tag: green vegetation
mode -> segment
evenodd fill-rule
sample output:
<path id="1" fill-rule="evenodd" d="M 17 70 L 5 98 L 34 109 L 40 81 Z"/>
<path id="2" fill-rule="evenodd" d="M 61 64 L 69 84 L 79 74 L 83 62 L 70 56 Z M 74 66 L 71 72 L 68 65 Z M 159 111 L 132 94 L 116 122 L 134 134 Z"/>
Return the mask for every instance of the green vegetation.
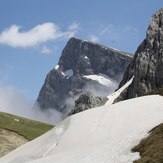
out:
<path id="1" fill-rule="evenodd" d="M 159 88 L 159 89 L 149 92 L 146 94 L 144 95 L 156 95 L 157 94 L 163 96 L 163 88 Z"/>
<path id="2" fill-rule="evenodd" d="M 44 123 L 32 120 L 31 120 L 17 116 L 1 112 L 0 113 L 0 127 L 1 129 L 5 129 L 11 131 L 12 131 L 20 135 L 29 140 L 32 140 L 48 131 L 49 130 L 55 126 Z"/>
<path id="3" fill-rule="evenodd" d="M 141 158 L 133 163 L 163 163 L 163 123 L 154 128 L 150 131 L 150 135 L 146 138 L 141 141 L 139 145 L 138 145 L 131 150 L 134 152 L 140 152 L 140 154 Z"/>

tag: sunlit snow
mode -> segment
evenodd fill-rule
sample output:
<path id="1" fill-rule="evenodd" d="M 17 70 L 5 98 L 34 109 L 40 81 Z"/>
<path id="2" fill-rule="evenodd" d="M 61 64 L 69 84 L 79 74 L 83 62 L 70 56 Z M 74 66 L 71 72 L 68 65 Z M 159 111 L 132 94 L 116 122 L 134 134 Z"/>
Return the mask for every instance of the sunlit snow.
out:
<path id="1" fill-rule="evenodd" d="M 79 113 L 67 118 L 50 131 L 38 138 L 26 144 L 0 159 L 0 163 L 42 163 L 40 162 L 47 163 L 53 162 L 56 163 L 131 163 L 135 160 L 139 158 L 139 153 L 132 153 L 131 148 L 138 144 L 141 139 L 147 136 L 148 131 L 157 125 L 163 122 L 163 97 L 158 95 L 154 95 L 152 96 L 146 96 L 125 101 L 114 104 L 108 103 L 103 106 L 95 108 Z M 118 91 L 116 93 L 108 97 L 116 98 Z M 132 78 L 128 83 L 128 85 L 132 82 Z M 128 86 L 126 85 L 122 89 Z"/>

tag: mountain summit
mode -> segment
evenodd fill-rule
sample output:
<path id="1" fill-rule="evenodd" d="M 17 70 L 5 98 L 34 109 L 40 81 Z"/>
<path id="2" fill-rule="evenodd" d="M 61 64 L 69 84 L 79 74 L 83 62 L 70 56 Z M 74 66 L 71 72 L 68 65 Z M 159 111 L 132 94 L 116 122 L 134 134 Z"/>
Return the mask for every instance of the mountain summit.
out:
<path id="1" fill-rule="evenodd" d="M 72 105 L 77 97 L 86 91 L 91 91 L 97 95 L 107 95 L 113 92 L 117 88 L 118 84 L 122 77 L 124 72 L 125 72 L 126 68 L 131 61 L 132 57 L 129 53 L 123 52 L 113 48 L 111 48 L 91 42 L 78 39 L 74 38 L 71 38 L 63 50 L 59 61 L 55 68 L 50 71 L 47 76 L 44 84 L 40 92 L 38 97 L 37 102 L 41 109 L 47 109 L 52 108 L 66 114 L 73 109 Z"/>
<path id="2" fill-rule="evenodd" d="M 133 60 L 128 67 L 119 86 L 119 88 L 121 87 L 129 80 L 134 76 L 134 78 L 130 86 L 122 93 L 117 101 L 132 98 L 143 95 L 146 93 L 159 88 L 163 87 L 163 8 L 162 8 L 156 12 L 151 18 L 151 21 L 146 33 L 146 37 L 142 43 L 141 43 L 136 52 Z"/>

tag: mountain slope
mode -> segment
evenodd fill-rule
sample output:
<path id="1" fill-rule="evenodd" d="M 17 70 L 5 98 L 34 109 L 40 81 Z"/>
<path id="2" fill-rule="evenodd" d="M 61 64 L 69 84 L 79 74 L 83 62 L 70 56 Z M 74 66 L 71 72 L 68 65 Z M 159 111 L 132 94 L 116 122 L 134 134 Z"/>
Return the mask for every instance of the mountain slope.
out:
<path id="1" fill-rule="evenodd" d="M 140 45 L 135 53 L 133 61 L 132 61 L 127 69 L 119 86 L 119 88 L 125 84 L 133 75 L 134 77 L 133 81 L 132 83 L 124 93 L 120 96 L 118 101 L 144 95 L 144 94 L 156 89 L 163 87 L 163 8 L 162 8 L 154 14 L 151 19 L 151 22 L 147 30 L 145 39 Z"/>
<path id="2" fill-rule="evenodd" d="M 82 40 L 74 38 L 71 38 L 63 50 L 59 61 L 55 68 L 50 71 L 47 76 L 44 84 L 40 91 L 37 101 L 37 103 L 42 110 L 51 108 L 61 112 L 66 116 L 73 108 L 75 99 L 76 99 L 84 92 L 89 91 L 93 92 L 97 96 L 102 96 L 110 94 L 117 88 L 118 84 L 121 79 L 124 72 L 126 68 L 133 58 L 130 54 L 101 45 L 95 43 Z"/>
<path id="3" fill-rule="evenodd" d="M 139 158 L 139 153 L 131 153 L 131 149 L 138 144 L 141 139 L 147 136 L 148 131 L 159 124 L 163 122 L 163 97 L 158 95 L 154 95 L 152 96 L 146 96 L 121 102 L 111 105 L 110 104 L 97 108 L 85 111 L 70 117 L 65 120 L 56 126 L 57 127 L 31 142 L 26 144 L 0 159 L 0 162 L 6 163 L 13 162 L 21 163 L 23 162 L 38 163 L 42 162 L 47 163 L 51 162 L 60 163 L 93 163 L 91 162 L 97 163 L 102 162 L 109 163 L 130 163 L 134 160 Z"/>
<path id="4" fill-rule="evenodd" d="M 0 156 L 4 155 L 8 153 L 16 148 L 29 141 L 34 139 L 39 136 L 43 134 L 52 128 L 54 126 L 47 124 L 31 120 L 17 116 L 6 113 L 0 112 Z"/>

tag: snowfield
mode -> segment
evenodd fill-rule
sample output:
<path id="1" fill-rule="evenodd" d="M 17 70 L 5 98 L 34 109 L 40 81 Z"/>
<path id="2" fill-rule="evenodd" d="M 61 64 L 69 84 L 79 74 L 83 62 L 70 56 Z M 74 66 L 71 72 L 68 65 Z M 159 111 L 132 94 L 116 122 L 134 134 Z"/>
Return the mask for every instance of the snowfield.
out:
<path id="1" fill-rule="evenodd" d="M 50 162 L 59 163 L 131 163 L 135 160 L 139 158 L 139 153 L 131 153 L 131 148 L 138 144 L 141 139 L 147 136 L 148 131 L 157 125 L 163 122 L 163 97 L 158 95 L 153 95 L 151 96 L 146 96 L 129 100 L 128 100 L 111 105 L 110 104 L 100 107 L 88 110 L 72 116 L 67 118 L 50 131 L 38 138 L 26 144 L 12 152 L 0 159 L 0 163 L 52 163 Z"/>

